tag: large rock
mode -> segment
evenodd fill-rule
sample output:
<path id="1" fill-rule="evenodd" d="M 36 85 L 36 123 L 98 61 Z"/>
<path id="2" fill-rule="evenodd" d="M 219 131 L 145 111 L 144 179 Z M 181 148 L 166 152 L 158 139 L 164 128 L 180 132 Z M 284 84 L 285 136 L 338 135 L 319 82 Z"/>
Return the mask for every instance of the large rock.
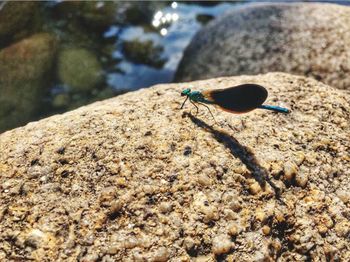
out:
<path id="1" fill-rule="evenodd" d="M 28 27 L 29 23 L 38 7 L 38 3 L 32 2 L 31 1 L 19 2 L 3 1 L 0 5 L 0 46 L 8 43 L 20 33 L 24 28 Z"/>
<path id="2" fill-rule="evenodd" d="M 49 34 L 43 33 L 34 35 L 1 50 L 0 51 L 0 132 L 7 129 L 12 128 L 27 122 L 37 113 L 37 110 L 40 105 L 49 85 L 50 75 L 49 73 L 52 67 L 57 43 L 56 38 Z"/>
<path id="3" fill-rule="evenodd" d="M 350 180 L 349 132 L 350 98 L 348 94 L 311 79 L 283 74 L 272 74 L 224 78 L 181 84 L 165 84 L 130 93 L 36 122 L 0 135 L 0 260 L 21 260 L 30 259 L 55 261 L 69 259 L 85 261 L 129 261 L 134 260 L 161 261 L 185 261 L 196 258 L 206 261 L 225 258 L 229 261 L 246 261 L 281 260 L 295 261 L 328 259 L 338 261 L 350 261 L 350 224 L 348 219 Z M 180 95 L 181 89 L 189 87 L 195 89 L 220 88 L 249 82 L 254 82 L 266 86 L 270 93 L 267 103 L 286 106 L 293 111 L 288 115 L 258 110 L 239 116 L 211 108 L 220 126 L 215 124 L 206 108 L 201 109 L 198 116 L 192 115 L 195 111 L 190 103 L 183 110 L 179 109 L 183 99 Z"/>
<path id="4" fill-rule="evenodd" d="M 350 72 L 350 7 L 332 4 L 314 3 L 298 3 L 280 4 L 257 4 L 247 5 L 233 10 L 215 20 L 198 32 L 186 50 L 175 77 L 175 81 L 186 81 L 231 75 L 254 74 L 279 71 L 302 75 L 310 76 L 332 86 L 343 89 L 350 89 L 350 80 L 348 76 Z"/>

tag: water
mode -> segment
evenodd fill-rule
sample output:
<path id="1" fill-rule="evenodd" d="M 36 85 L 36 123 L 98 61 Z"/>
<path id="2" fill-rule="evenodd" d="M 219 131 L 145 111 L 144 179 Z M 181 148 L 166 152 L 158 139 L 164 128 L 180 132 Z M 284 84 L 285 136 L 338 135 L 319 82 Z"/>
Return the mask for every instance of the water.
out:
<path id="1" fill-rule="evenodd" d="M 0 133 L 4 131 L 53 114 L 65 112 L 86 104 L 130 91 L 160 83 L 171 82 L 184 50 L 196 32 L 206 23 L 227 11 L 253 1 L 235 2 L 159 2 L 155 1 L 145 2 L 105 2 L 101 1 L 71 2 L 64 1 L 38 2 L 0 2 Z M 342 4 L 349 4 L 349 1 L 336 1 Z"/>
<path id="2" fill-rule="evenodd" d="M 136 39 L 143 41 L 151 40 L 156 45 L 161 45 L 164 49 L 162 55 L 166 62 L 163 67 L 159 69 L 149 66 L 133 62 L 124 57 L 121 51 L 117 49 L 115 55 L 123 60 L 119 65 L 125 74 L 117 73 L 108 75 L 108 81 L 111 86 L 118 88 L 135 89 L 161 83 L 171 82 L 184 50 L 194 35 L 203 25 L 196 19 L 197 15 L 203 15 L 215 17 L 234 7 L 238 3 L 223 3 L 213 6 L 190 5 L 185 3 L 180 3 L 174 2 L 166 7 L 154 12 L 153 24 L 158 25 L 157 21 L 170 16 L 175 17 L 177 20 L 171 19 L 168 27 L 160 25 L 156 27 L 157 32 L 147 33 L 141 26 L 128 26 L 121 28 L 113 27 L 109 30 L 113 33 L 106 33 L 109 35 L 117 35 L 121 41 L 130 41 Z M 164 35 L 160 34 L 163 29 Z M 161 14 L 159 19 L 156 18 Z"/>

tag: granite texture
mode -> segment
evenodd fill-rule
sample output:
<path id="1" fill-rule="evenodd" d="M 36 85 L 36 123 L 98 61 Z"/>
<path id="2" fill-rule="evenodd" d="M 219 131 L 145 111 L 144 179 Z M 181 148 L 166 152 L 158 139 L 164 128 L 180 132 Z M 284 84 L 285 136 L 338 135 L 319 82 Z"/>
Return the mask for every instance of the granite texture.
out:
<path id="1" fill-rule="evenodd" d="M 288 3 L 268 4 L 250 4 L 237 8 L 214 20 L 197 33 L 185 51 L 175 77 L 175 81 L 191 81 L 201 79 L 206 79 L 221 76 L 228 76 L 246 74 L 255 74 L 271 72 L 284 72 L 312 77 L 336 88 L 350 90 L 350 80 L 348 76 L 350 72 L 350 7 L 333 4 L 319 3 Z"/>
<path id="2" fill-rule="evenodd" d="M 64 114 L 50 117 L 4 133 L 0 137 L 0 261 L 21 261 L 30 259 L 38 261 L 212 261 L 225 259 L 229 261 L 348 261 L 350 257 L 350 194 L 350 147 L 349 136 L 350 98 L 347 93 L 311 79 L 279 73 L 271 73 L 264 75 L 220 78 L 188 83 L 159 85 L 92 104 Z M 206 108 L 202 108 L 197 116 L 192 105 L 188 103 L 183 110 L 178 109 L 183 101 L 180 91 L 188 87 L 198 90 L 227 87 L 244 83 L 256 83 L 265 86 L 269 92 L 267 103 L 288 107 L 293 111 L 287 115 L 257 109 L 247 114 L 235 115 L 211 107 L 218 124 L 214 122 Z"/>

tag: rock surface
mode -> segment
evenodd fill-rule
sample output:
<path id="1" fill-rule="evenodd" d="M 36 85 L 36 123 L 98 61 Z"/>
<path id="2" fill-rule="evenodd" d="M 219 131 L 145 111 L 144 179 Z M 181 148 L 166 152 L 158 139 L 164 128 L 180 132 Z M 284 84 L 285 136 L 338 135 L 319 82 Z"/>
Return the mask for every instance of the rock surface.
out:
<path id="1" fill-rule="evenodd" d="M 5 48 L 0 51 L 0 132 L 7 129 L 14 127 L 29 121 L 35 114 L 47 89 L 48 83 L 50 80 L 49 73 L 52 68 L 57 45 L 57 39 L 51 35 L 46 33 L 40 33 L 22 40 Z"/>
<path id="2" fill-rule="evenodd" d="M 186 50 L 175 77 L 176 81 L 188 81 L 223 76 L 264 73 L 278 71 L 309 76 L 337 88 L 350 90 L 350 48 L 350 7 L 332 4 L 314 3 L 281 3 L 279 4 L 253 4 L 238 8 L 215 20 L 198 32 Z"/>
<path id="3" fill-rule="evenodd" d="M 35 259 L 55 261 L 69 259 L 84 261 L 143 261 L 190 261 L 212 261 L 216 258 L 231 261 L 260 261 L 278 258 L 282 261 L 323 260 L 348 261 L 350 257 L 350 209 L 347 194 L 350 189 L 350 146 L 349 137 L 350 97 L 345 91 L 334 89 L 314 80 L 278 73 L 264 75 L 221 78 L 182 84 L 161 85 L 130 93 L 45 119 L 7 132 L 0 135 L 0 261 Z M 266 86 L 270 93 L 267 103 L 285 106 L 293 110 L 288 115 L 259 110 L 240 115 L 235 115 L 212 108 L 213 113 L 220 125 L 213 125 L 213 119 L 204 107 L 196 117 L 191 104 L 179 111 L 182 99 L 179 94 L 182 89 L 188 87 L 201 90 L 205 88 L 221 88 L 248 82 L 253 82 Z"/>

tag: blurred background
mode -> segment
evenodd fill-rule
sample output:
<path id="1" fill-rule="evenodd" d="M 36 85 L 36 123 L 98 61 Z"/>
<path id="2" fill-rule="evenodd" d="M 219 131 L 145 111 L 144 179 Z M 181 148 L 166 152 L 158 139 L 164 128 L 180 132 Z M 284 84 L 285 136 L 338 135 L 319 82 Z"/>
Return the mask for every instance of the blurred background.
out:
<path id="1" fill-rule="evenodd" d="M 233 2 L 217 1 L 193 1 L 183 2 L 163 1 L 135 2 L 137 1 L 109 2 L 100 1 L 78 2 L 53 1 L 49 2 L 10 2 L 0 2 L 0 132 L 4 131 L 53 114 L 65 112 L 86 104 L 159 83 L 172 82 L 176 71 L 186 47 L 199 29 L 226 11 L 241 7 L 251 1 L 237 1 Z M 336 1 L 341 4 L 349 4 L 345 1 Z"/>

